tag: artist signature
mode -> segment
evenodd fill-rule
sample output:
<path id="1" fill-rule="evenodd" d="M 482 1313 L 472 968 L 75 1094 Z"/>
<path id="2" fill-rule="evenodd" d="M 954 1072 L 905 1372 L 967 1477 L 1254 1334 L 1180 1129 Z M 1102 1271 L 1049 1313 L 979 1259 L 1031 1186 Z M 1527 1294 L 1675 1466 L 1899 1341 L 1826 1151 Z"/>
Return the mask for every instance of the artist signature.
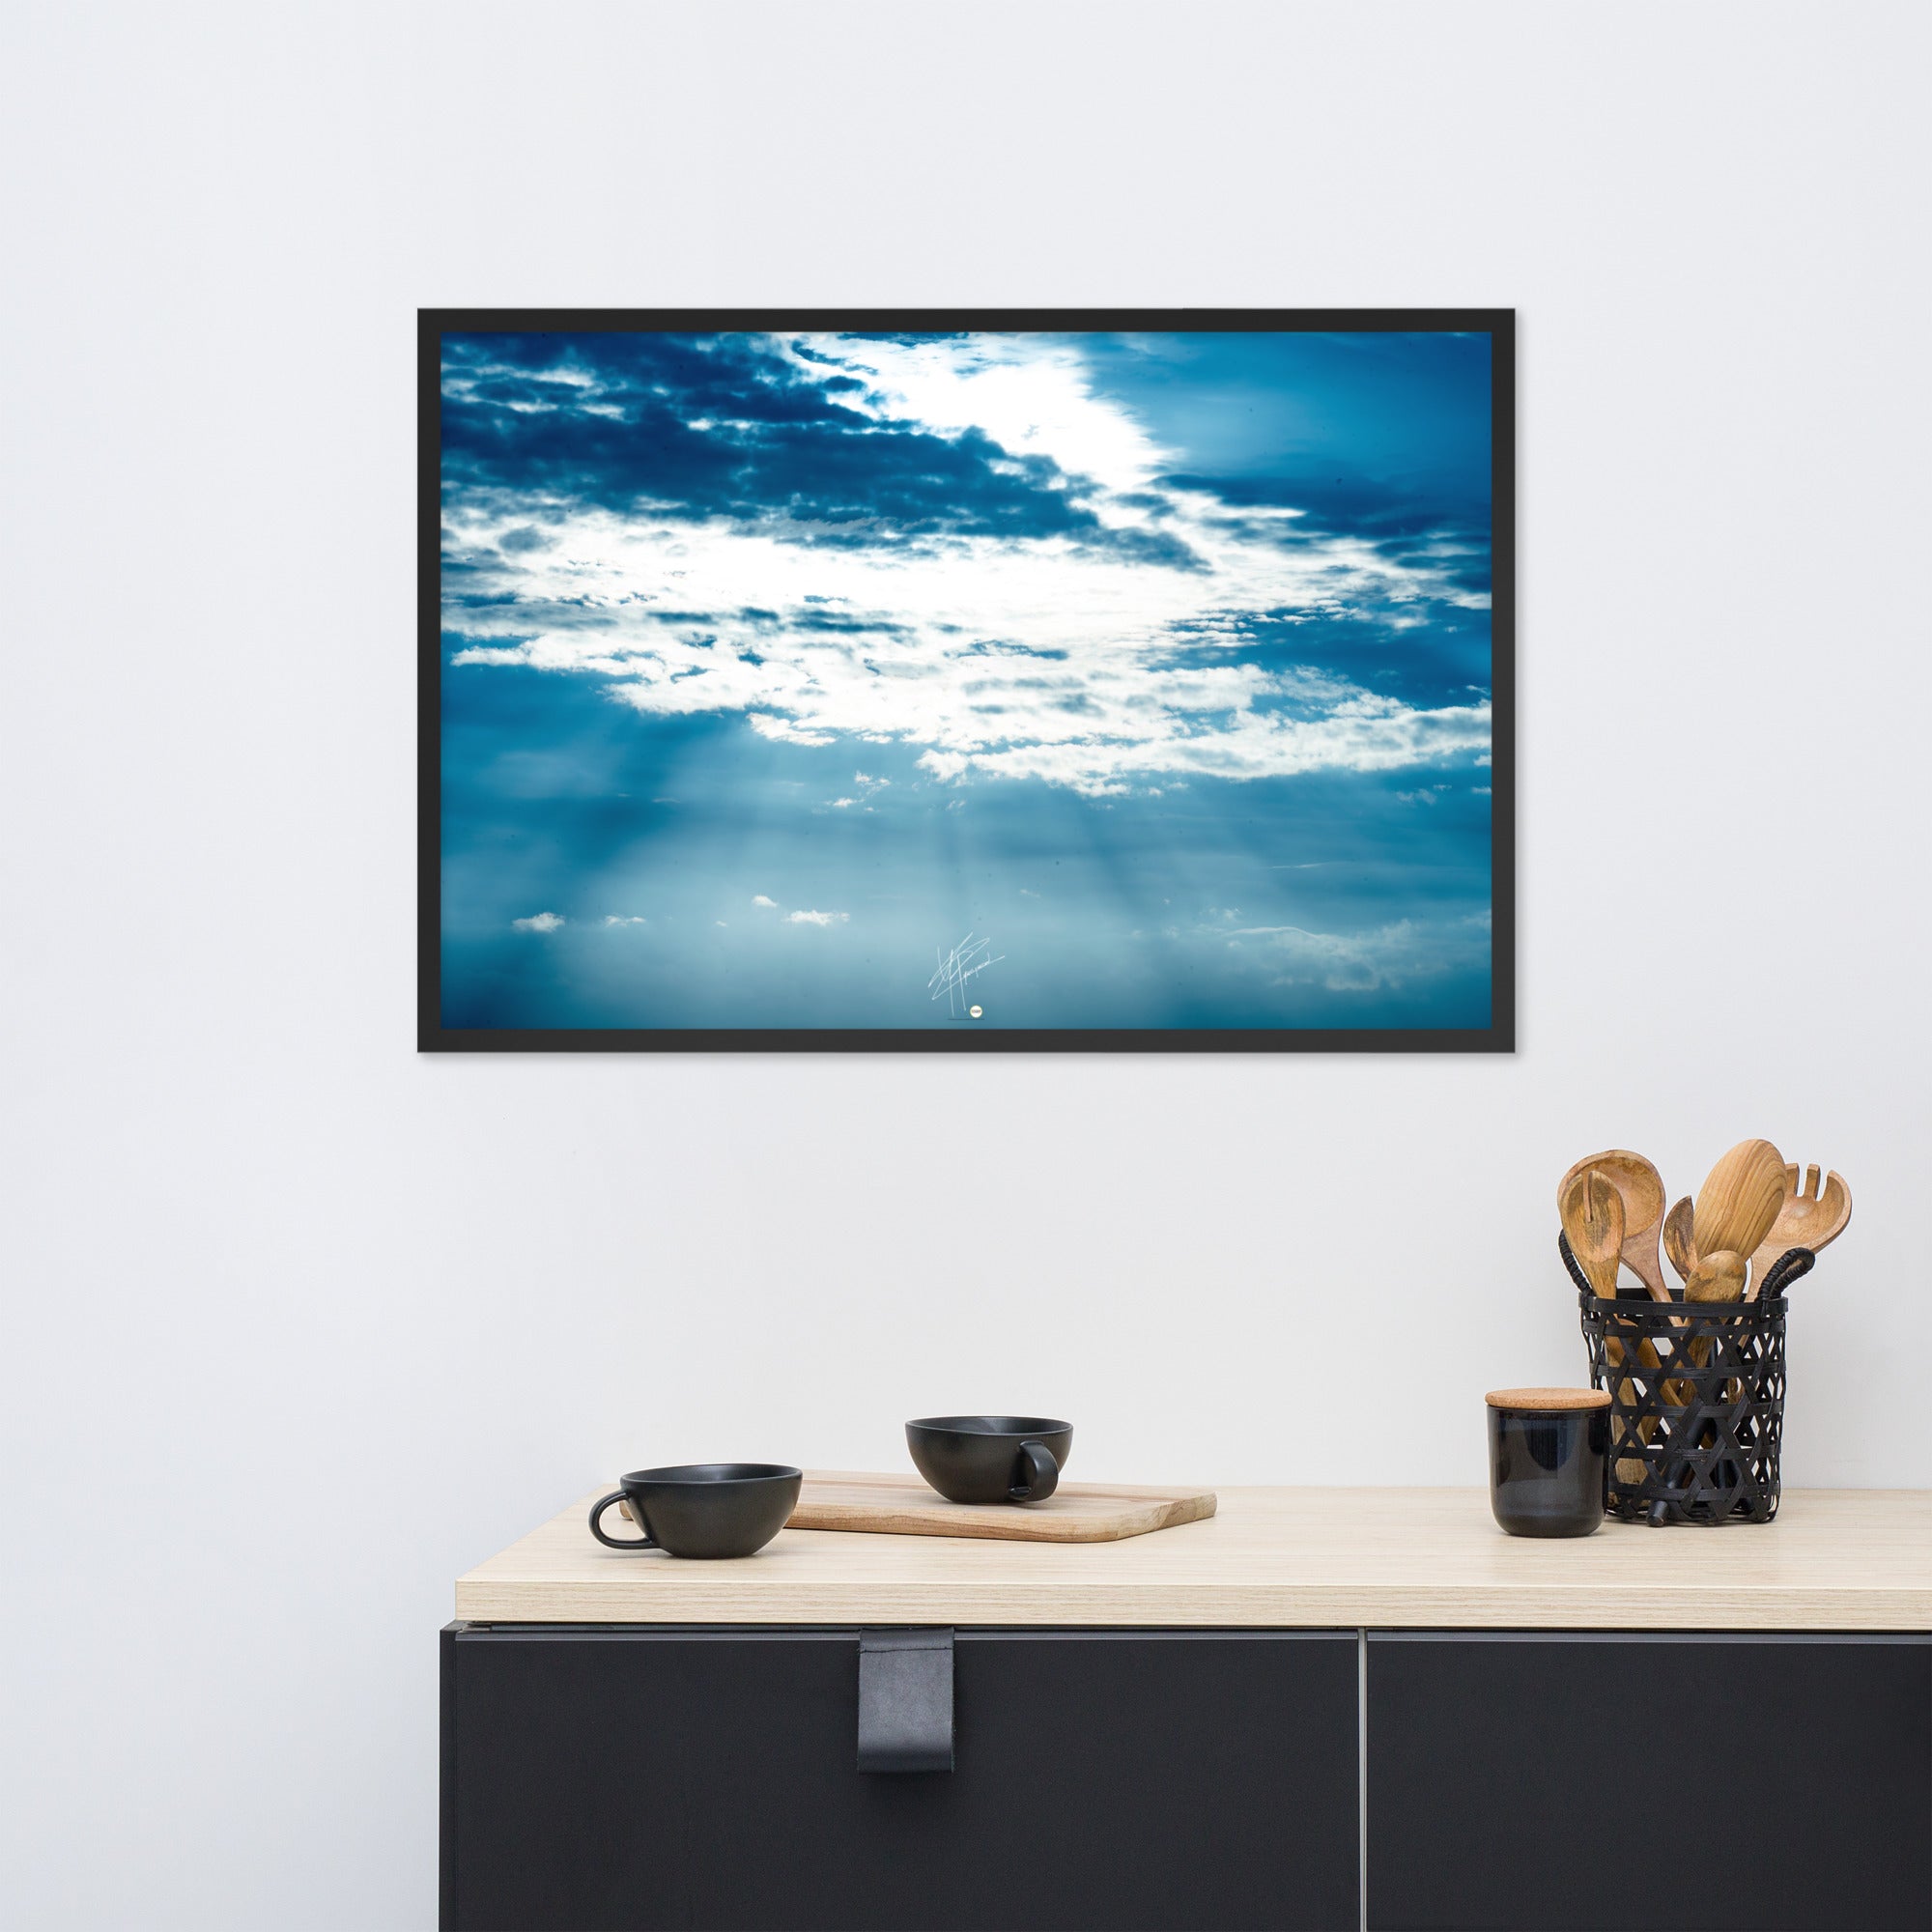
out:
<path id="1" fill-rule="evenodd" d="M 948 1000 L 950 1017 L 980 1017 L 980 1008 L 967 1005 L 966 988 L 973 979 L 1006 956 L 990 954 L 991 940 L 978 938 L 970 933 L 947 953 L 935 949 L 938 964 L 928 982 L 929 998 L 935 1002 L 943 997 Z"/>

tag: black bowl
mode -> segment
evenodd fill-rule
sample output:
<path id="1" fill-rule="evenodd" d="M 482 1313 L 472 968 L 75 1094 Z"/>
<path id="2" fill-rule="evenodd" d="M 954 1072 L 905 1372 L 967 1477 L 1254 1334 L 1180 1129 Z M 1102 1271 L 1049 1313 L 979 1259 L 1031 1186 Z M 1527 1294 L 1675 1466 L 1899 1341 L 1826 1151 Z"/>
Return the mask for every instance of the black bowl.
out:
<path id="1" fill-rule="evenodd" d="M 943 1496 L 958 1503 L 988 1504 L 1043 1500 L 1053 1493 L 1071 1449 L 1072 1424 L 1048 1418 L 1001 1416 L 926 1417 L 904 1425 L 911 1457 L 922 1477 Z"/>
<path id="2" fill-rule="evenodd" d="M 675 1557 L 710 1559 L 749 1556 L 775 1538 L 797 1504 L 803 1471 L 791 1466 L 742 1462 L 670 1466 L 632 1472 L 620 1478 L 620 1488 L 600 1499 L 590 1513 L 590 1528 L 599 1541 L 615 1549 L 659 1548 Z M 622 1500 L 642 1534 L 641 1539 L 618 1539 L 604 1533 L 600 1520 L 607 1508 Z"/>

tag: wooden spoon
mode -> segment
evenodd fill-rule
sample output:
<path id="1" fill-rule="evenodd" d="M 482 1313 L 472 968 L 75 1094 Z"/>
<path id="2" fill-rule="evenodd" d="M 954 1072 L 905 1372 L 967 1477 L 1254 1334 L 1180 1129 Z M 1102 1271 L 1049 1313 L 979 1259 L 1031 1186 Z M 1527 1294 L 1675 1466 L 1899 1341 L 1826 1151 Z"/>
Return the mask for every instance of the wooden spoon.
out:
<path id="1" fill-rule="evenodd" d="M 1680 1279 L 1688 1281 L 1696 1264 L 1697 1255 L 1694 1234 L 1694 1213 L 1692 1200 L 1687 1196 L 1674 1204 L 1664 1221 L 1662 1231 L 1663 1249 Z"/>
<path id="2" fill-rule="evenodd" d="M 1686 1302 L 1733 1303 L 1744 1297 L 1746 1259 L 1735 1251 L 1719 1250 L 1700 1258 L 1685 1285 Z M 1707 1338 L 1692 1338 L 1688 1345 L 1687 1357 L 1694 1366 L 1705 1367 L 1712 1358 L 1714 1344 Z M 1694 1393 L 1694 1385 L 1681 1381 L 1669 1398 L 1684 1406 Z M 1735 1399 L 1735 1382 L 1724 1384 L 1725 1399 Z"/>
<path id="3" fill-rule="evenodd" d="M 1663 1248 L 1676 1273 L 1687 1285 L 1698 1268 L 1698 1258 L 1694 1228 L 1694 1211 L 1692 1200 L 1688 1195 L 1674 1204 L 1664 1221 L 1662 1236 Z M 1681 1406 L 1689 1401 L 1691 1389 L 1688 1382 L 1665 1382 L 1662 1389 L 1667 1399 Z"/>
<path id="4" fill-rule="evenodd" d="M 1766 1239 L 1777 1216 L 1785 1192 L 1785 1165 L 1776 1149 L 1767 1140 L 1744 1141 L 1723 1155 L 1707 1177 L 1695 1202 L 1693 1235 L 1696 1251 L 1705 1257 L 1722 1250 L 1748 1259 Z"/>
<path id="5" fill-rule="evenodd" d="M 1618 1264 L 1625 1231 L 1622 1197 L 1611 1180 L 1594 1168 L 1574 1176 L 1559 1201 L 1559 1212 L 1571 1248 L 1599 1298 L 1615 1298 Z"/>
<path id="6" fill-rule="evenodd" d="M 1685 1283 L 1685 1301 L 1690 1302 L 1736 1302 L 1744 1296 L 1746 1261 L 1734 1251 L 1719 1250 L 1699 1258 Z"/>
<path id="7" fill-rule="evenodd" d="M 1659 1258 L 1659 1234 L 1664 1207 L 1664 1190 L 1657 1168 L 1645 1157 L 1624 1150 L 1610 1150 L 1577 1162 L 1564 1176 L 1558 1190 L 1559 1208 L 1577 1175 L 1595 1169 L 1612 1182 L 1621 1197 L 1624 1219 L 1621 1258 L 1638 1276 L 1654 1300 L 1671 1299 L 1663 1282 Z"/>
<path id="8" fill-rule="evenodd" d="M 1755 1299 L 1772 1266 L 1792 1247 L 1805 1247 L 1815 1252 L 1837 1237 L 1851 1218 L 1852 1201 L 1848 1187 L 1839 1175 L 1832 1171 L 1820 1186 L 1820 1169 L 1814 1164 L 1806 1170 L 1802 1187 L 1799 1166 L 1788 1163 L 1784 1169 L 1785 1186 L 1779 1210 L 1768 1236 L 1751 1256 L 1750 1283 L 1747 1298 Z"/>

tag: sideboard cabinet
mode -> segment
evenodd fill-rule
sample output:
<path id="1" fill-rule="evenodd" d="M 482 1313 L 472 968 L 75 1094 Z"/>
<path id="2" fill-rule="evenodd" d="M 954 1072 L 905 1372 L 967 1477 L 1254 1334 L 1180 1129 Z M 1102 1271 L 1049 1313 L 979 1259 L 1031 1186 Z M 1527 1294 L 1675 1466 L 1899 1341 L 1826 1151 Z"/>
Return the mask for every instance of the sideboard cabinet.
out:
<path id="1" fill-rule="evenodd" d="M 1932 1513 L 1925 1499 L 1789 1499 L 1778 1524 L 1711 1532 L 1613 1526 L 1577 1545 L 1516 1545 L 1492 1531 L 1480 1492 L 1232 1492 L 1216 1519 L 1117 1545 L 1046 1547 L 788 1531 L 759 1558 L 713 1566 L 601 1552 L 571 1511 L 463 1579 L 442 1645 L 442 1925 L 450 1932 L 1157 1932 L 1161 1929 L 1411 1932 L 1932 1932 Z M 1627 1619 L 1671 1606 L 1704 1628 L 1594 1628 L 1563 1621 L 1588 1601 Z"/>

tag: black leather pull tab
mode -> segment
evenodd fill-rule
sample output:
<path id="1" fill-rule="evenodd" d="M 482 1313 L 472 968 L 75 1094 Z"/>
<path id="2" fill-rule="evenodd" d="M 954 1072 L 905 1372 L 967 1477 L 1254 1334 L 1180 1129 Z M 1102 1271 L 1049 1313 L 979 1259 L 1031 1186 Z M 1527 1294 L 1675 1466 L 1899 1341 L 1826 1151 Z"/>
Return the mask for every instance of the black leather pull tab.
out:
<path id="1" fill-rule="evenodd" d="M 951 1773 L 953 1768 L 953 1634 L 951 1628 L 863 1632 L 861 1635 L 859 1668 L 858 1768 L 861 1773 Z"/>

